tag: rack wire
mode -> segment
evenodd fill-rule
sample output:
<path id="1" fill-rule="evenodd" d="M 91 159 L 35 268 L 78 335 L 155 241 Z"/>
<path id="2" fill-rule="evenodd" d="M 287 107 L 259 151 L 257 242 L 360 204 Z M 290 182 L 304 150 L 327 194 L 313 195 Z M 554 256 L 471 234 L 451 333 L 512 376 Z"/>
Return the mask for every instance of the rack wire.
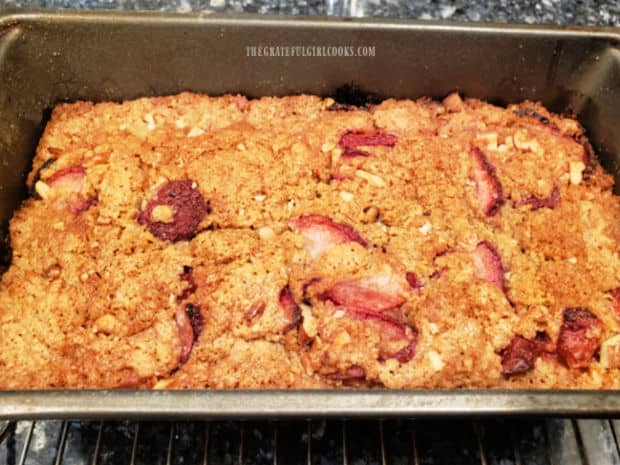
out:
<path id="1" fill-rule="evenodd" d="M 618 438 L 620 419 L 544 419 L 504 418 L 500 419 L 334 420 L 178 422 L 92 421 L 26 421 L 10 422 L 4 432 L 0 432 L 0 464 L 21 465 L 47 464 L 54 465 L 117 465 L 336 465 L 530 465 L 620 465 Z"/>

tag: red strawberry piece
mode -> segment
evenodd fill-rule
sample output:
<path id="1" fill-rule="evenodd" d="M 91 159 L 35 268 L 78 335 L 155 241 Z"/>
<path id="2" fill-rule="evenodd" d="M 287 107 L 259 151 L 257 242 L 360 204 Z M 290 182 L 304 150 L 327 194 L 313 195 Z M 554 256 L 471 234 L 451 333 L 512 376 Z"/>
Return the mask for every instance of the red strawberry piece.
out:
<path id="1" fill-rule="evenodd" d="M 351 242 L 355 242 L 367 248 L 368 243 L 354 228 L 347 224 L 334 222 L 331 218 L 321 215 L 308 215 L 299 217 L 291 221 L 290 225 L 292 229 L 305 237 L 306 241 L 306 247 L 312 258 L 317 258 L 323 251 L 332 246 Z"/>
<path id="2" fill-rule="evenodd" d="M 409 286 L 407 281 L 392 274 L 385 274 L 357 280 L 348 280 L 340 281 L 325 293 L 325 297 L 337 304 L 349 308 L 354 308 L 380 312 L 398 307 L 406 301 L 406 297 Z"/>
<path id="3" fill-rule="evenodd" d="M 360 380 L 365 379 L 366 375 L 364 368 L 358 365 L 353 365 L 347 369 L 343 372 L 339 372 L 328 374 L 326 377 L 331 380 L 345 381 L 352 380 Z"/>
<path id="4" fill-rule="evenodd" d="M 76 216 L 80 215 L 86 211 L 92 206 L 98 204 L 98 199 L 95 197 L 90 197 L 86 199 L 82 198 L 83 197 L 79 197 L 69 203 L 68 206 L 69 211 Z"/>
<path id="5" fill-rule="evenodd" d="M 593 314 L 588 310 L 580 308 L 569 308 L 564 311 L 563 317 L 563 321 L 557 341 L 557 353 L 560 359 L 570 368 L 583 368 L 588 367 L 594 355 L 600 346 L 603 328 L 601 321 Z"/>
<path id="6" fill-rule="evenodd" d="M 395 352 L 380 355 L 383 360 L 391 358 L 395 358 L 401 363 L 405 363 L 409 361 L 414 357 L 418 338 L 417 330 L 409 325 L 391 316 L 384 314 L 360 308 L 347 308 L 347 313 L 352 317 L 358 319 L 371 321 L 376 324 L 381 328 L 381 334 L 388 342 L 393 341 L 402 341 L 403 345 L 400 349 Z"/>
<path id="7" fill-rule="evenodd" d="M 178 331 L 181 349 L 180 359 L 179 360 L 181 364 L 185 363 L 189 359 L 194 343 L 194 331 L 192 327 L 190 318 L 184 308 L 178 308 L 175 315 L 175 319 Z"/>
<path id="8" fill-rule="evenodd" d="M 204 322 L 199 307 L 192 304 L 186 304 L 184 308 L 178 308 L 175 314 L 175 318 L 181 347 L 181 354 L 179 360 L 181 364 L 185 363 L 189 359 L 194 343 L 198 338 L 204 326 Z"/>
<path id="9" fill-rule="evenodd" d="M 433 258 L 433 263 L 435 263 L 435 260 L 440 257 L 444 256 L 453 252 L 454 251 L 452 247 L 446 247 L 436 252 Z"/>
<path id="10" fill-rule="evenodd" d="M 436 259 L 451 253 L 454 252 L 452 247 L 446 247 L 436 252 L 433 258 L 433 263 L 435 266 Z M 447 270 L 447 267 L 443 266 L 433 272 L 428 278 L 434 280 L 441 278 Z"/>
<path id="11" fill-rule="evenodd" d="M 411 272 L 407 272 L 406 275 L 406 279 L 411 289 L 420 289 L 424 287 L 424 284 L 420 281 L 415 273 Z"/>
<path id="12" fill-rule="evenodd" d="M 183 291 L 177 300 L 181 301 L 186 299 L 196 291 L 197 287 L 193 275 L 193 268 L 189 266 L 184 266 L 183 272 L 180 276 L 181 280 L 187 283 L 187 287 Z"/>
<path id="13" fill-rule="evenodd" d="M 370 153 L 364 150 L 359 149 L 355 149 L 351 148 L 353 149 L 345 149 L 342 153 L 342 157 L 345 158 L 363 157 L 367 157 L 371 155 Z"/>
<path id="14" fill-rule="evenodd" d="M 61 169 L 52 174 L 45 182 L 50 186 L 58 186 L 68 191 L 80 194 L 84 186 L 84 181 L 86 176 L 86 172 L 83 166 L 79 165 L 73 166 Z"/>
<path id="15" fill-rule="evenodd" d="M 189 303 L 185 305 L 185 310 L 189 318 L 190 322 L 193 332 L 194 336 L 194 340 L 197 340 L 202 331 L 204 325 L 204 321 L 202 316 L 200 312 L 200 307 Z"/>
<path id="16" fill-rule="evenodd" d="M 49 186 L 62 193 L 62 204 L 73 214 L 77 216 L 84 212 L 97 203 L 96 197 L 91 197 L 85 198 L 83 192 L 85 186 L 86 176 L 86 172 L 83 166 L 79 165 L 69 167 L 58 170 L 54 173 L 45 181 Z"/>
<path id="17" fill-rule="evenodd" d="M 447 267 L 443 267 L 438 270 L 435 270 L 429 277 L 429 279 L 434 280 L 439 279 L 443 276 L 447 269 Z"/>
<path id="18" fill-rule="evenodd" d="M 342 181 L 348 179 L 348 176 L 339 172 L 340 171 L 336 170 L 332 173 L 331 178 L 338 181 Z"/>
<path id="19" fill-rule="evenodd" d="M 287 323 L 283 331 L 285 333 L 299 326 L 301 322 L 301 310 L 295 301 L 288 286 L 286 286 L 280 291 L 279 298 L 279 303 L 284 313 L 284 317 Z"/>
<path id="20" fill-rule="evenodd" d="M 384 274 L 357 280 L 347 280 L 339 282 L 326 292 L 323 296 L 338 305 L 342 305 L 349 316 L 358 319 L 370 321 L 380 326 L 382 339 L 387 342 L 402 341 L 401 349 L 382 355 L 382 359 L 395 358 L 404 364 L 413 358 L 417 341 L 417 331 L 409 325 L 386 313 L 404 303 L 410 286 L 406 279 L 393 274 Z M 392 348 L 394 344 L 390 344 Z"/>
<path id="21" fill-rule="evenodd" d="M 380 354 L 382 359 L 396 358 L 400 363 L 406 363 L 412 359 L 415 355 L 418 338 L 418 333 L 416 329 L 405 323 L 397 319 L 383 315 L 372 315 L 367 312 L 366 318 L 372 320 L 380 325 L 382 331 L 382 335 L 388 342 L 393 341 L 399 341 L 403 344 L 400 349 L 394 352 Z"/>
<path id="22" fill-rule="evenodd" d="M 540 198 L 535 196 L 530 196 L 512 204 L 516 208 L 522 206 L 527 205 L 531 206 L 531 211 L 536 210 L 542 208 L 552 208 L 556 207 L 559 203 L 561 199 L 560 194 L 560 189 L 555 185 L 549 197 L 544 198 Z"/>
<path id="23" fill-rule="evenodd" d="M 613 300 L 613 307 L 617 315 L 620 316 L 620 287 L 617 288 L 611 291 L 611 293 Z"/>
<path id="24" fill-rule="evenodd" d="M 487 158 L 480 148 L 474 147 L 470 152 L 470 156 L 472 163 L 471 179 L 475 182 L 475 193 L 480 211 L 488 216 L 493 216 L 498 212 L 503 201 L 502 194 L 502 186 L 496 174 L 495 168 L 491 165 Z"/>
<path id="25" fill-rule="evenodd" d="M 129 389 L 138 387 L 141 382 L 144 378 L 141 378 L 139 374 L 132 369 L 128 369 L 122 374 L 120 379 L 119 379 L 117 388 L 124 389 Z"/>
<path id="26" fill-rule="evenodd" d="M 369 152 L 363 150 L 359 150 L 358 147 L 382 146 L 389 147 L 393 147 L 397 141 L 397 136 L 377 130 L 347 130 L 341 135 L 338 146 L 343 150 L 343 157 L 370 156 Z"/>
<path id="27" fill-rule="evenodd" d="M 393 340 L 398 339 L 403 339 L 407 337 L 407 325 L 389 315 L 362 308 L 348 307 L 346 310 L 348 315 L 356 319 L 372 321 L 382 326 L 385 331 L 384 334 Z"/>
<path id="28" fill-rule="evenodd" d="M 487 241 L 481 241 L 476 247 L 472 255 L 474 263 L 476 277 L 484 280 L 495 286 L 502 291 L 504 290 L 504 272 L 500 257 L 495 247 Z"/>
<path id="29" fill-rule="evenodd" d="M 262 300 L 258 300 L 251 305 L 249 309 L 245 314 L 244 318 L 248 322 L 252 321 L 254 318 L 259 317 L 263 314 L 266 307 L 266 303 Z"/>
<path id="30" fill-rule="evenodd" d="M 513 337 L 508 346 L 500 352 L 502 368 L 502 374 L 509 376 L 512 375 L 524 373 L 533 369 L 536 359 L 543 353 L 552 352 L 553 348 L 550 339 L 546 333 L 540 331 L 533 340 L 527 339 L 519 335 Z"/>
<path id="31" fill-rule="evenodd" d="M 418 336 L 417 332 L 413 332 L 409 342 L 402 348 L 397 352 L 387 358 L 394 358 L 401 363 L 406 363 L 410 361 L 415 356 L 417 344 Z"/>
<path id="32" fill-rule="evenodd" d="M 308 298 L 308 289 L 315 284 L 319 282 L 320 282 L 320 278 L 313 278 L 308 281 L 303 283 L 302 288 L 302 290 L 304 298 Z"/>
<path id="33" fill-rule="evenodd" d="M 170 182 L 159 189 L 154 198 L 149 201 L 145 209 L 138 217 L 138 222 L 143 225 L 155 236 L 162 240 L 174 242 L 190 238 L 194 235 L 199 224 L 206 214 L 210 211 L 208 206 L 200 192 L 192 187 L 193 183 L 191 180 L 177 180 Z M 172 221 L 168 223 L 164 222 L 152 221 L 151 214 L 154 208 L 161 205 L 170 206 L 174 212 Z"/>
<path id="34" fill-rule="evenodd" d="M 250 107 L 250 103 L 246 97 L 241 95 L 237 95 L 233 97 L 233 101 L 238 109 L 239 111 L 243 112 L 247 111 Z"/>

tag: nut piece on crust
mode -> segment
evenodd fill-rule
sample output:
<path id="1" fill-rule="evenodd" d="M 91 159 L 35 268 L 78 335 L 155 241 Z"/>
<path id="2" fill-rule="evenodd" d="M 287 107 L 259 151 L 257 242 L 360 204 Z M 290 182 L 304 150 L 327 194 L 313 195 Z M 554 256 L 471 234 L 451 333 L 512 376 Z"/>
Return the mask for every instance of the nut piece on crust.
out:
<path id="1" fill-rule="evenodd" d="M 600 362 L 603 367 L 608 368 L 620 368 L 620 335 L 617 335 L 603 342 L 600 349 Z"/>

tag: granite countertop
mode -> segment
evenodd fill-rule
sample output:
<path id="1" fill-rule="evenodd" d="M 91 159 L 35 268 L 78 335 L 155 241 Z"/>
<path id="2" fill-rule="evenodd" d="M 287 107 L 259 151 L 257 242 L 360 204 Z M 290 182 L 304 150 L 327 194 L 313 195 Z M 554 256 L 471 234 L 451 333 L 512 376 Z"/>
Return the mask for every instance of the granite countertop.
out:
<path id="1" fill-rule="evenodd" d="M 434 0 L 218 0 L 0 0 L 0 9 L 57 8 L 77 8 L 119 10 L 146 10 L 176 12 L 240 12 L 305 15 L 364 16 L 379 16 L 400 18 L 433 19 L 460 21 L 491 22 L 511 22 L 515 23 L 540 24 L 620 26 L 620 2 L 615 0 Z"/>

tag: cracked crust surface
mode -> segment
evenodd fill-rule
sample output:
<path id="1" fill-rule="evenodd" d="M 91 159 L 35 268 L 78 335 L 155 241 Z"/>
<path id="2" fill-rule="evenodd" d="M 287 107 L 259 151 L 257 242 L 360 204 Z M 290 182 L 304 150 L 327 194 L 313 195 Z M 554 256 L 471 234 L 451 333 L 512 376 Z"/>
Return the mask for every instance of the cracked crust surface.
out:
<path id="1" fill-rule="evenodd" d="M 35 195 L 24 202 L 10 223 L 12 263 L 0 282 L 0 368 L 11 376 L 0 377 L 1 389 L 120 387 L 157 388 L 322 388 L 363 386 L 397 388 L 619 388 L 620 318 L 620 200 L 612 194 L 613 179 L 591 158 L 582 129 L 575 120 L 558 116 L 531 102 L 502 108 L 454 94 L 441 101 L 388 100 L 369 108 L 333 107 L 333 101 L 308 95 L 248 100 L 241 96 L 214 97 L 185 93 L 175 96 L 128 101 L 121 104 L 80 102 L 56 106 L 39 145 L 28 183 Z M 575 323 L 573 315 L 588 315 Z"/>

